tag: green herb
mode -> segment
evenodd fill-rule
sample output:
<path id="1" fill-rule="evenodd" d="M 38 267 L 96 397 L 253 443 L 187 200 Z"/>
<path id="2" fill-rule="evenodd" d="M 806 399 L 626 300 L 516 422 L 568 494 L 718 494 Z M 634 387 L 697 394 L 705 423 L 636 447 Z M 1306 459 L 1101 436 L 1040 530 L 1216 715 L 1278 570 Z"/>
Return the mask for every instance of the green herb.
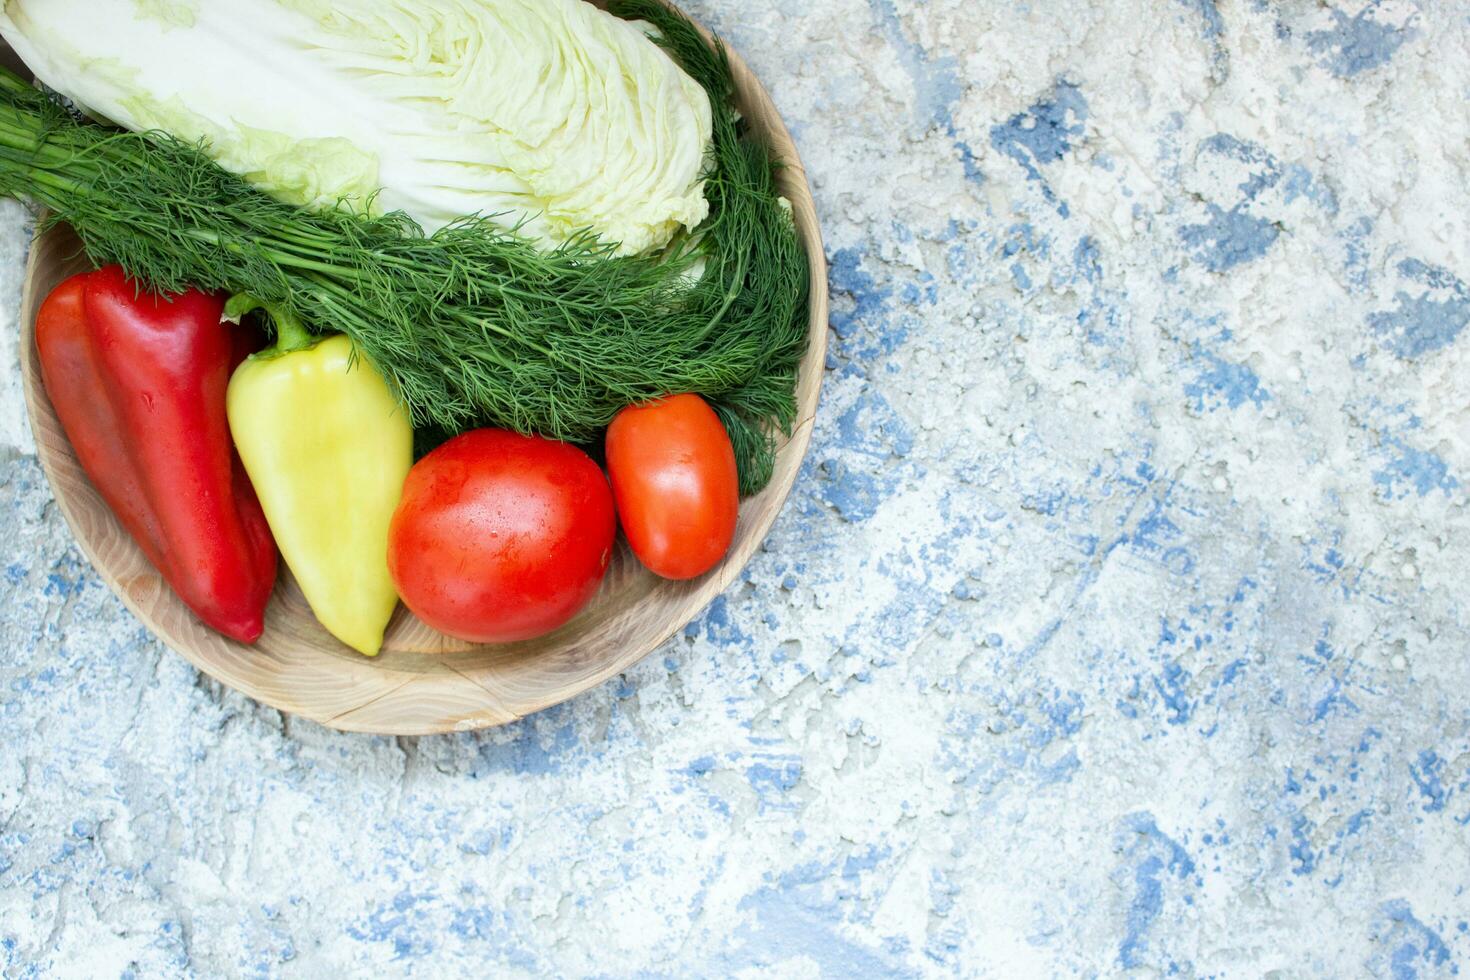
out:
<path id="1" fill-rule="evenodd" d="M 712 212 L 697 234 L 655 257 L 613 257 L 613 245 L 580 236 L 554 252 L 541 252 L 481 216 L 469 217 L 427 236 L 401 212 L 371 219 L 342 211 L 310 212 L 277 202 L 212 163 L 195 147 L 159 133 L 120 132 L 78 120 L 13 74 L 0 73 L 0 194 L 32 200 L 74 227 L 93 261 L 117 264 L 154 289 L 173 292 L 188 286 L 252 294 L 319 330 L 341 330 L 382 371 L 409 407 L 416 425 L 453 431 L 488 423 L 576 442 L 592 442 L 619 408 L 672 392 L 697 391 L 713 402 L 734 442 L 744 494 L 766 485 L 773 466 L 773 436 L 794 424 L 796 366 L 805 350 L 807 265 L 789 216 L 778 199 L 770 152 L 745 130 L 730 100 L 734 85 L 724 51 L 708 45 L 685 18 L 650 0 L 614 2 L 614 13 L 651 22 L 671 56 L 708 91 L 714 112 L 713 163 L 705 185 Z"/>

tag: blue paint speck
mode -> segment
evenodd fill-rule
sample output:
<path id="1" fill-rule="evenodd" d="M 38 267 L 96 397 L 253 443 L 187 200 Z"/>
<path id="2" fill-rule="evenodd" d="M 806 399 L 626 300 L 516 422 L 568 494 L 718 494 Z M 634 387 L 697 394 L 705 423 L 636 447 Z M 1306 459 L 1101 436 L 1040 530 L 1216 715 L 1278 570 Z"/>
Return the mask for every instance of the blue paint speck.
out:
<path id="1" fill-rule="evenodd" d="M 1292 842 L 1289 846 L 1289 853 L 1292 863 L 1292 874 L 1297 875 L 1308 875 L 1316 868 L 1317 856 L 1311 846 L 1310 836 L 1313 826 L 1304 815 L 1298 814 L 1293 817 L 1291 825 Z"/>
<path id="2" fill-rule="evenodd" d="M 962 73 L 956 59 L 951 56 L 932 57 L 919 43 L 909 38 L 904 31 L 893 0 L 870 0 L 870 7 L 877 21 L 878 28 L 886 37 L 910 78 L 915 89 L 915 105 L 921 120 L 926 123 L 939 125 L 951 139 L 966 180 L 982 183 L 984 178 L 972 149 L 962 137 L 953 117 L 952 108 L 963 92 Z"/>
<path id="3" fill-rule="evenodd" d="M 1268 391 L 1263 387 L 1257 374 L 1246 365 L 1228 362 L 1207 351 L 1197 351 L 1198 373 L 1195 380 L 1186 384 L 1184 390 L 1194 410 L 1199 413 L 1225 406 L 1235 410 L 1248 402 L 1260 409 L 1271 397 Z"/>
<path id="4" fill-rule="evenodd" d="M 1390 975 L 1396 980 L 1410 980 L 1419 976 L 1418 966 L 1438 967 L 1450 964 L 1450 949 L 1438 934 L 1415 916 L 1409 903 L 1403 899 L 1392 899 L 1380 906 L 1381 919 L 1375 930 L 1375 939 L 1392 950 L 1389 957 Z M 1457 969 L 1452 965 L 1449 973 L 1458 973 Z"/>
<path id="5" fill-rule="evenodd" d="M 991 135 L 992 146 L 1016 160 L 1034 180 L 1041 176 L 1037 168 L 1060 160 L 1072 147 L 1072 140 L 1081 135 L 1088 115 L 1088 108 L 1078 85 L 1061 79 L 1056 84 L 1050 96 L 1037 102 L 1027 110 L 992 128 Z"/>
<path id="6" fill-rule="evenodd" d="M 886 312 L 893 293 L 890 287 L 878 285 L 871 275 L 863 269 L 864 252 L 844 247 L 830 256 L 829 281 L 834 301 L 829 314 L 829 323 L 840 342 L 855 341 L 853 356 L 871 356 L 878 352 L 891 353 L 904 338 L 906 331 L 892 323 Z"/>
<path id="7" fill-rule="evenodd" d="M 1123 849 L 1128 858 L 1138 860 L 1129 866 L 1134 890 L 1125 921 L 1125 933 L 1119 947 L 1119 962 L 1124 969 L 1136 969 L 1149 964 L 1144 955 L 1150 951 L 1149 932 L 1163 912 L 1166 885 L 1171 875 L 1180 882 L 1186 882 L 1194 874 L 1195 864 L 1181 845 L 1160 831 L 1152 814 L 1147 812 L 1129 814 L 1124 820 Z"/>
<path id="8" fill-rule="evenodd" d="M 1097 283 L 1101 278 L 1102 274 L 1100 250 L 1096 239 L 1089 235 L 1085 235 L 1078 242 L 1073 254 L 1073 260 L 1074 268 L 1083 280 L 1090 283 Z"/>
<path id="9" fill-rule="evenodd" d="M 849 855 L 843 863 L 841 875 L 845 880 L 854 881 L 860 878 L 863 874 L 876 868 L 880 862 L 890 856 L 892 848 L 869 846 L 862 851 Z"/>
<path id="10" fill-rule="evenodd" d="M 1222 272 L 1263 256 L 1279 235 L 1279 230 L 1272 221 L 1246 213 L 1239 204 L 1227 212 L 1211 202 L 1207 207 L 1210 215 L 1204 223 L 1183 226 L 1178 234 L 1192 250 L 1196 259 L 1212 272 Z"/>
<path id="11" fill-rule="evenodd" d="M 1202 17 L 1202 36 L 1207 39 L 1214 39 L 1220 37 L 1224 30 L 1224 25 L 1216 4 L 1216 0 L 1177 0 L 1183 5 L 1197 12 Z"/>
<path id="12" fill-rule="evenodd" d="M 1375 225 L 1372 218 L 1364 216 L 1352 221 L 1339 235 L 1343 243 L 1343 257 L 1344 273 L 1348 283 L 1355 291 L 1364 290 L 1368 284 L 1370 247 L 1369 237 Z"/>
<path id="13" fill-rule="evenodd" d="M 1082 727 L 1084 702 L 1082 696 L 1076 692 L 1069 692 L 1065 694 L 1058 692 L 1049 704 L 1044 705 L 1044 709 L 1052 725 L 1054 734 L 1060 736 L 1070 736 L 1079 733 Z"/>
<path id="14" fill-rule="evenodd" d="M 42 593 L 47 596 L 58 596 L 62 598 L 70 597 L 80 586 L 80 581 L 72 581 L 56 573 L 52 573 L 47 576 L 47 583 Z"/>
<path id="15" fill-rule="evenodd" d="M 1329 214 L 1335 215 L 1339 207 L 1336 196 L 1329 185 L 1314 180 L 1308 170 L 1300 164 L 1293 164 L 1286 170 L 1282 190 L 1283 199 L 1288 204 L 1303 197 L 1320 207 Z"/>
<path id="16" fill-rule="evenodd" d="M 1422 809 L 1426 812 L 1436 812 L 1444 810 L 1449 793 L 1441 780 L 1447 764 L 1432 750 L 1423 750 L 1419 754 L 1416 762 L 1409 765 L 1411 777 L 1418 788 L 1421 796 L 1427 800 Z"/>
<path id="17" fill-rule="evenodd" d="M 1431 452 L 1414 448 L 1396 437 L 1389 436 L 1382 439 L 1382 448 L 1392 454 L 1391 460 L 1373 474 L 1372 479 L 1387 499 L 1397 499 L 1407 495 L 1408 491 L 1400 488 L 1400 484 L 1407 484 L 1421 499 L 1438 489 L 1448 497 L 1460 484 L 1449 472 L 1448 466 L 1442 458 Z"/>
<path id="18" fill-rule="evenodd" d="M 792 869 L 739 901 L 739 911 L 753 916 L 753 921 L 740 927 L 734 941 L 715 955 L 715 962 L 707 969 L 691 971 L 697 975 L 731 975 L 747 972 L 757 975 L 776 975 L 781 964 L 796 956 L 814 962 L 821 977 L 905 977 L 918 975 L 911 969 L 904 969 L 891 959 L 891 951 L 879 945 L 869 945 L 849 938 L 840 930 L 853 904 L 831 890 L 833 879 L 841 881 L 836 863 L 811 862 Z"/>
<path id="19" fill-rule="evenodd" d="M 546 721 L 553 720 L 558 712 L 540 715 L 537 721 L 522 722 L 518 727 L 514 738 L 507 742 L 487 741 L 478 748 L 481 759 L 493 769 L 525 775 L 551 775 L 560 771 L 566 759 L 583 751 L 583 747 L 577 735 L 575 722 L 568 717 L 560 727 L 553 732 L 549 744 L 543 742 L 542 732 Z"/>
<path id="20" fill-rule="evenodd" d="M 1191 677 L 1190 673 L 1174 661 L 1165 665 L 1162 674 L 1154 679 L 1154 687 L 1168 712 L 1166 720 L 1168 724 L 1177 726 L 1185 724 L 1193 714 L 1194 704 L 1188 697 L 1188 687 Z"/>
<path id="21" fill-rule="evenodd" d="M 1261 193 L 1277 184 L 1282 177 L 1282 169 L 1275 157 L 1260 144 L 1225 133 L 1215 133 L 1200 142 L 1200 151 L 1233 159 L 1252 168 L 1244 181 L 1237 186 L 1245 201 L 1255 200 Z"/>
<path id="22" fill-rule="evenodd" d="M 766 761 L 753 761 L 746 770 L 747 781 L 756 794 L 758 810 L 764 812 L 768 807 L 787 808 L 791 805 L 784 796 L 797 786 L 802 776 L 803 768 L 801 761 L 794 757 L 772 757 Z"/>
<path id="23" fill-rule="evenodd" d="M 1074 141 L 1084 133 L 1088 112 L 1088 106 L 1079 86 L 1062 78 L 1056 82 L 1050 94 L 1027 109 L 992 127 L 989 140 L 994 148 L 1019 163 L 1030 180 L 1040 181 L 1046 200 L 1056 203 L 1056 197 L 1042 176 L 1041 168 L 1060 160 L 1074 146 Z M 1057 208 L 1063 217 L 1067 216 L 1066 206 L 1062 204 Z"/>
<path id="24" fill-rule="evenodd" d="M 1447 347 L 1455 341 L 1470 321 L 1470 289 L 1446 269 L 1411 258 L 1398 263 L 1397 270 L 1401 276 L 1420 287 L 1412 294 L 1405 290 L 1396 290 L 1394 309 L 1372 313 L 1368 318 L 1369 326 L 1398 357 L 1410 359 Z"/>
<path id="25" fill-rule="evenodd" d="M 1349 78 L 1386 64 L 1408 37 L 1407 31 L 1378 21 L 1369 16 L 1379 4 L 1373 2 L 1351 17 L 1336 9 L 1328 10 L 1334 22 L 1331 27 L 1307 33 L 1306 39 L 1309 50 L 1320 56 L 1320 63 L 1338 77 Z"/>
<path id="26" fill-rule="evenodd" d="M 1349 698 L 1341 693 L 1342 686 L 1340 679 L 1333 677 L 1330 690 L 1315 704 L 1312 717 L 1313 721 L 1321 721 L 1325 719 L 1340 707 L 1353 713 L 1358 710 L 1357 705 Z"/>

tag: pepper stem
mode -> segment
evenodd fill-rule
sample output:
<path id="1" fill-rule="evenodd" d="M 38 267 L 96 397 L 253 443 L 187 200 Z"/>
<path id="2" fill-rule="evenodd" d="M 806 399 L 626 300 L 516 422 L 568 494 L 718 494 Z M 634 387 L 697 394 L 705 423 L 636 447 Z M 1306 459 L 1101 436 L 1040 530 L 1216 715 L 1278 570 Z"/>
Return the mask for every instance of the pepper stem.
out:
<path id="1" fill-rule="evenodd" d="M 313 346 L 315 339 L 306 329 L 300 320 L 282 304 L 266 301 L 248 293 L 236 293 L 226 302 L 225 316 L 238 318 L 257 309 L 264 310 L 274 324 L 276 343 L 261 355 L 272 357 Z"/>
<path id="2" fill-rule="evenodd" d="M 276 326 L 276 339 L 275 349 L 281 354 L 309 347 L 313 342 L 313 337 L 307 331 L 299 319 L 284 309 L 273 304 L 264 307 Z"/>

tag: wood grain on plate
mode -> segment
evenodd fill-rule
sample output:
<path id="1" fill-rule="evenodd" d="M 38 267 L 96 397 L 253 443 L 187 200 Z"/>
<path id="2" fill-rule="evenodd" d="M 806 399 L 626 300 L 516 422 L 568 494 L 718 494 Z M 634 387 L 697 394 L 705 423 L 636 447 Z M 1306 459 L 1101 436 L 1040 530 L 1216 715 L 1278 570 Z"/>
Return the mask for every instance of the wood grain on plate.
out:
<path id="1" fill-rule="evenodd" d="M 572 622 L 548 636 L 524 643 L 474 646 L 436 633 L 400 606 L 378 658 L 366 659 L 333 639 L 316 621 L 284 565 L 267 616 L 264 636 L 252 647 L 236 643 L 205 627 L 170 590 L 116 521 L 78 464 L 41 383 L 33 326 L 39 303 L 64 277 L 88 267 L 74 236 L 62 226 L 36 238 L 29 257 L 19 324 L 24 390 L 39 456 L 69 526 L 103 579 L 157 636 L 210 676 L 268 705 L 344 730 L 392 734 L 425 734 L 497 726 L 565 700 L 630 667 L 685 625 L 734 580 L 768 532 L 792 486 L 808 444 L 822 376 L 828 314 L 825 259 L 809 187 L 792 140 L 767 93 L 734 51 L 730 54 L 742 113 L 785 165 L 779 177 L 783 194 L 792 202 L 795 221 L 811 267 L 809 349 L 801 365 L 798 384 L 799 423 L 779 450 L 773 480 L 761 494 L 743 501 L 732 550 L 717 568 L 691 583 L 664 582 L 642 569 L 621 541 L 599 595 Z"/>

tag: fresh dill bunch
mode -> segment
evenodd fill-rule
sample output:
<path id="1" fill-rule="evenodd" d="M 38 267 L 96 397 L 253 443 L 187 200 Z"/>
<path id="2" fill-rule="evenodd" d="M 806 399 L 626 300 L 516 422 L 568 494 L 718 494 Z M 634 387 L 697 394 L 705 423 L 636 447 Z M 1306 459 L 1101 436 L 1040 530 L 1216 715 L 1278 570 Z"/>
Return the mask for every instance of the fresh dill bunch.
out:
<path id="1" fill-rule="evenodd" d="M 381 371 L 411 412 L 416 428 L 449 433 L 486 423 L 579 443 L 592 443 L 620 408 L 671 393 L 699 392 L 716 408 L 734 444 L 743 494 L 755 493 L 771 479 L 775 434 L 792 429 L 797 365 L 806 349 L 807 263 L 788 212 L 780 203 L 771 153 L 742 124 L 732 102 L 733 81 L 723 48 L 709 45 L 687 19 L 656 2 L 629 0 L 612 4 L 616 14 L 649 22 L 672 58 L 707 90 L 713 111 L 713 146 L 705 185 L 711 213 L 698 230 L 656 256 L 613 256 L 614 245 L 583 235 L 544 253 L 484 215 L 468 216 L 428 236 L 400 211 L 372 217 L 341 210 L 309 211 L 276 201 L 213 163 L 197 147 L 158 132 L 128 133 L 83 121 L 14 75 L 0 69 L 0 194 L 32 201 L 75 229 L 91 260 L 122 265 L 129 275 L 157 291 L 199 289 L 249 293 L 292 314 L 315 331 L 341 331 Z"/>

